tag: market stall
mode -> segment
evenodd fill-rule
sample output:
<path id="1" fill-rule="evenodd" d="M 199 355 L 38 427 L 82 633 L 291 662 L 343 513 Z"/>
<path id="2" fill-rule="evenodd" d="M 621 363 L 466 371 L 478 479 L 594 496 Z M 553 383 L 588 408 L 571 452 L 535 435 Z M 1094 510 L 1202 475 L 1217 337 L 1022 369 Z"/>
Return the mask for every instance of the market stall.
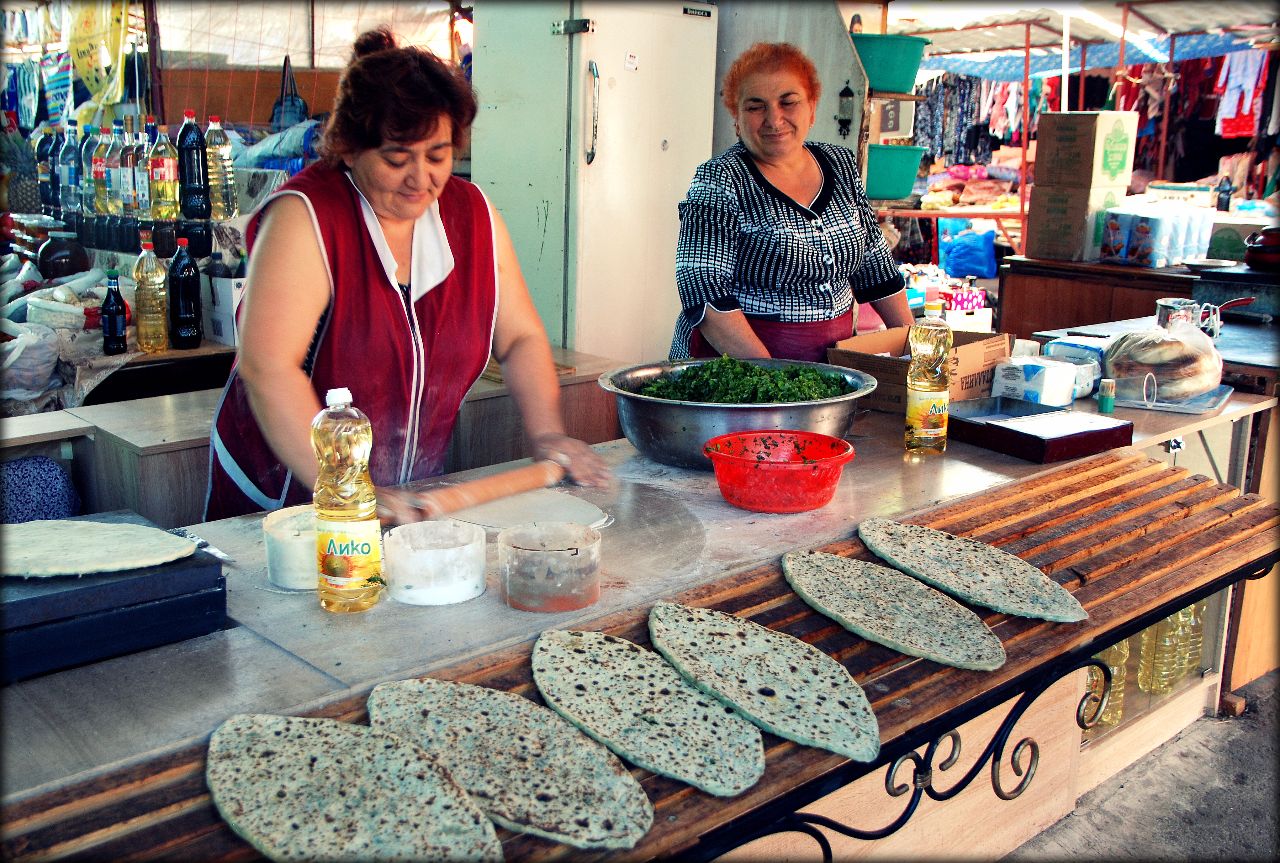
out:
<path id="1" fill-rule="evenodd" d="M 659 598 L 727 610 L 804 638 L 838 660 L 866 687 L 881 728 L 882 752 L 872 763 L 856 763 L 827 752 L 767 737 L 765 779 L 736 799 L 715 798 L 644 771 L 635 771 L 661 815 L 636 852 L 645 858 L 681 852 L 709 858 L 864 773 L 892 767 L 906 781 L 911 749 L 934 743 L 916 770 L 924 788 L 949 788 L 951 780 L 928 785 L 925 766 L 951 729 L 1021 694 L 1024 700 L 998 737 L 1018 740 L 1017 717 L 1052 682 L 1106 646 L 1241 578 L 1260 574 L 1275 558 L 1275 507 L 1207 479 L 1189 479 L 1136 450 L 1122 450 L 1049 470 L 1013 457 L 955 442 L 941 461 L 915 465 L 901 459 L 897 417 L 872 411 L 858 418 L 850 437 L 859 452 L 832 505 L 812 513 L 747 518 L 722 500 L 709 474 L 655 464 L 621 441 L 599 447 L 619 477 L 616 491 L 577 490 L 615 519 L 603 532 L 601 600 L 583 611 L 548 615 L 513 611 L 499 600 L 491 571 L 489 592 L 464 606 L 429 608 L 386 603 L 354 621 L 362 644 L 396 646 L 352 652 L 310 596 L 273 593 L 266 581 L 260 515 L 191 527 L 223 556 L 230 628 L 206 637 L 9 686 L 5 689 L 6 797 L 4 813 L 6 853 L 17 859 L 63 848 L 114 855 L 160 848 L 210 859 L 242 855 L 245 850 L 209 804 L 202 773 L 208 732 L 230 713 L 247 710 L 325 716 L 362 723 L 365 695 L 379 681 L 426 675 L 481 683 L 534 697 L 527 660 L 533 637 L 547 628 L 597 629 L 645 642 L 644 617 Z M 906 657 L 856 639 L 804 605 L 781 579 L 776 556 L 789 550 L 821 548 L 859 557 L 868 553 L 852 534 L 854 524 L 880 514 L 981 537 L 1031 557 L 1084 603 L 1091 617 L 1083 624 L 1055 624 L 989 613 L 985 618 L 1005 644 L 1010 659 L 998 672 L 968 672 Z M 1125 411 L 1137 421 L 1136 445 L 1151 447 L 1205 421 L 1172 414 Z M 73 754 L 58 742 L 78 733 L 72 712 L 56 731 L 29 711 L 57 711 L 67 699 L 98 706 L 82 717 L 96 729 Z M 1273 398 L 1238 395 L 1210 421 L 1234 426 L 1275 405 Z M 566 850 L 520 834 L 502 833 L 509 859 L 563 854 Z M 908 802 L 886 799 L 852 825 L 863 829 L 892 823 Z M 1076 725 L 1074 705 L 1052 721 L 1059 732 Z M 999 781 L 1007 792 L 1024 785 L 1004 768 Z M 1001 742 L 1000 758 L 1026 764 Z M 1219 677 L 1212 673 L 1195 684 L 1212 688 Z M 169 680 L 207 681 L 195 690 Z M 1042 763 L 1040 782 L 1057 768 Z"/>

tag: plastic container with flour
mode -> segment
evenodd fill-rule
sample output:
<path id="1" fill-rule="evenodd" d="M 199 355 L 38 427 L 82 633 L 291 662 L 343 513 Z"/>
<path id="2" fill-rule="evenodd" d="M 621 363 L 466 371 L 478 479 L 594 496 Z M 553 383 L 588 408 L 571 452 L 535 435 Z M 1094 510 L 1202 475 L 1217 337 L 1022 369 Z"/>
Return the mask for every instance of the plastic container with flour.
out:
<path id="1" fill-rule="evenodd" d="M 486 530 L 476 525 L 452 520 L 430 520 L 396 527 L 384 536 L 384 575 L 390 597 L 399 602 L 417 605 L 447 605 L 466 601 L 481 595 L 485 589 Z"/>
<path id="2" fill-rule="evenodd" d="M 269 513 L 262 522 L 267 559 L 267 578 L 270 585 L 288 590 L 316 590 L 318 578 L 316 554 L 315 521 L 314 507 L 308 504 L 286 508 Z"/>

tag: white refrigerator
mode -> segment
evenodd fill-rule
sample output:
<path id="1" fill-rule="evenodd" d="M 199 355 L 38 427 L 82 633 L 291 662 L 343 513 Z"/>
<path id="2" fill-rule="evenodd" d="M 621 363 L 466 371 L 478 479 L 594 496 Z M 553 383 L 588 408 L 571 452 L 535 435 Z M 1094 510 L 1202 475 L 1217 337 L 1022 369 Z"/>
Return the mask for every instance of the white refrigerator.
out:
<path id="1" fill-rule="evenodd" d="M 534 300 L 553 344 L 629 363 L 666 359 L 679 302 L 674 283 L 674 252 L 679 223 L 678 210 L 696 166 L 710 157 L 715 97 L 717 7 L 696 2 L 511 2 L 476 0 L 474 10 L 473 80 L 481 107 L 472 135 L 471 176 L 497 206 L 507 224 Z"/>

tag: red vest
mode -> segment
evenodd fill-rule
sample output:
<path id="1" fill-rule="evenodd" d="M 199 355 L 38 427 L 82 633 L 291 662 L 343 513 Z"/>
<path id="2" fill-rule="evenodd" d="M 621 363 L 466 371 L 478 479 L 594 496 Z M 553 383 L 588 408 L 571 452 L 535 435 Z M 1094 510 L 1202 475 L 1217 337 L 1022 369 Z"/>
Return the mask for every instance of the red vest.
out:
<path id="1" fill-rule="evenodd" d="M 497 275 L 492 224 L 487 204 L 476 185 L 451 177 L 439 199 L 441 218 L 456 265 L 452 273 L 412 304 L 412 318 L 406 312 L 406 294 L 388 278 L 363 218 L 358 192 L 342 171 L 316 163 L 294 177 L 269 199 L 295 190 L 312 206 L 333 287 L 330 303 L 317 334 L 310 377 L 321 403 L 330 387 L 349 387 L 356 407 L 371 418 L 374 440 L 370 469 L 375 485 L 396 485 L 440 474 L 462 399 L 481 374 L 490 354 L 497 307 Z M 310 501 L 312 489 L 300 486 L 270 450 L 250 410 L 246 388 L 234 367 L 215 414 L 211 436 L 210 479 L 205 521 Z M 262 211 L 261 207 L 248 227 L 247 242 L 252 249 Z"/>

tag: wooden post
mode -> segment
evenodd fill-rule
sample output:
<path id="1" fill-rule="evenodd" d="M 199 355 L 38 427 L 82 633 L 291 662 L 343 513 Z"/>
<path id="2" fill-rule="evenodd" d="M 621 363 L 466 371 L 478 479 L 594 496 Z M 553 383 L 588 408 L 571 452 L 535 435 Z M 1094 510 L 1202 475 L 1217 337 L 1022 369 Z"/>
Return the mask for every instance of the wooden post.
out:
<path id="1" fill-rule="evenodd" d="M 1173 180 L 1172 175 L 1166 175 L 1166 154 L 1169 116 L 1172 106 L 1172 88 L 1176 78 L 1176 71 L 1172 79 L 1166 83 L 1164 94 L 1164 103 L 1161 120 L 1157 167 L 1155 173 L 1157 179 Z M 1170 50 L 1169 55 L 1169 62 L 1171 70 L 1176 70 L 1175 57 L 1177 34 L 1170 34 L 1169 39 Z"/>
<path id="2" fill-rule="evenodd" d="M 1022 245 L 1025 250 L 1027 226 L 1026 218 L 1027 206 L 1027 159 L 1030 134 L 1030 110 L 1029 106 L 1030 90 L 1031 23 L 1025 24 L 1023 88 L 1022 99 L 1021 171 L 1019 185 L 1019 206 L 1020 220 L 1023 228 Z"/>
<path id="3" fill-rule="evenodd" d="M 1087 62 L 1088 42 L 1081 42 L 1081 61 L 1079 74 L 1078 91 L 1078 103 L 1077 110 L 1085 111 L 1085 83 Z"/>

